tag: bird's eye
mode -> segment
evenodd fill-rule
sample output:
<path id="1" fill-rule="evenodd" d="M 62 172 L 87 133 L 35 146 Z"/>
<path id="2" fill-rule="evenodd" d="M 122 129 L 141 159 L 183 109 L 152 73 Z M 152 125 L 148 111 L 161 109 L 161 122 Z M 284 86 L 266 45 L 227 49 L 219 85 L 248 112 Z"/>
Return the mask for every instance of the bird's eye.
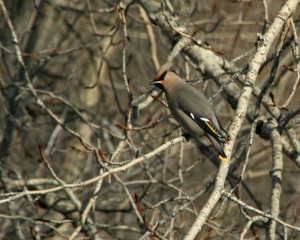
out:
<path id="1" fill-rule="evenodd" d="M 167 71 L 164 71 L 160 77 L 159 80 L 164 80 L 167 73 Z"/>

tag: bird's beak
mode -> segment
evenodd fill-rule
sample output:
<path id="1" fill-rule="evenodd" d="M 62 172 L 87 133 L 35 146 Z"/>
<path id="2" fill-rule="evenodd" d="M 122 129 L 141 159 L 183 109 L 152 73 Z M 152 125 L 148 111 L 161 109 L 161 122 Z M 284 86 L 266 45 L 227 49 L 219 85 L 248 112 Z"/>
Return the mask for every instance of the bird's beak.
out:
<path id="1" fill-rule="evenodd" d="M 161 83 L 161 81 L 159 80 L 155 80 L 151 82 L 150 81 L 150 85 L 162 84 Z"/>

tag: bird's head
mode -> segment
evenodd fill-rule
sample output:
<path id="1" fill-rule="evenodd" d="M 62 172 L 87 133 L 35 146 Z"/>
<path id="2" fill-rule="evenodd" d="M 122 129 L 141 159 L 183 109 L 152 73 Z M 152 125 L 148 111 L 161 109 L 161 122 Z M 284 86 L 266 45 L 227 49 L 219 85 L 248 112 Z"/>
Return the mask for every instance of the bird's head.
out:
<path id="1" fill-rule="evenodd" d="M 177 81 L 182 79 L 175 73 L 176 72 L 170 70 L 170 69 L 173 64 L 169 62 L 163 64 L 156 74 L 155 77 L 154 81 L 151 82 L 150 85 L 154 85 L 159 88 L 163 90 L 164 90 L 175 83 Z"/>

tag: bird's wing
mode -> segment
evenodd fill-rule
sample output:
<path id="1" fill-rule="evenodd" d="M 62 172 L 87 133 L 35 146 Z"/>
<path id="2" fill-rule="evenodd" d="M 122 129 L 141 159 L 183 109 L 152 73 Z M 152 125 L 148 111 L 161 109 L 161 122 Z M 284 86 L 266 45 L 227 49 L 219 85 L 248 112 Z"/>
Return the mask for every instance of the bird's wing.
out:
<path id="1" fill-rule="evenodd" d="M 216 139 L 222 142 L 222 141 L 224 137 L 219 127 L 217 127 L 212 118 L 207 116 L 201 115 L 202 114 L 192 112 L 184 111 L 186 115 L 187 115 L 203 129 L 204 129 L 206 133 L 210 135 Z"/>
<path id="2" fill-rule="evenodd" d="M 195 88 L 191 87 L 191 91 L 187 94 L 183 91 L 177 91 L 176 95 L 177 103 L 177 107 L 181 110 L 207 133 L 217 140 L 223 142 L 224 138 L 222 131 L 221 131 L 219 122 L 214 112 L 210 106 L 210 104 L 203 94 L 197 91 Z"/>

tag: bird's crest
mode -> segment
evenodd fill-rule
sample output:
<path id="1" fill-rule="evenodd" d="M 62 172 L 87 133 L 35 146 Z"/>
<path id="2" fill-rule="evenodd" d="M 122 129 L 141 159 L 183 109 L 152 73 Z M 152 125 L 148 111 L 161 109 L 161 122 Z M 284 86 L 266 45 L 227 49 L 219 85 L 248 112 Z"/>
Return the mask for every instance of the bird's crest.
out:
<path id="1" fill-rule="evenodd" d="M 161 80 L 163 80 L 165 76 L 172 66 L 174 64 L 170 62 L 167 62 L 161 66 L 156 75 L 155 78 L 156 81 Z"/>

